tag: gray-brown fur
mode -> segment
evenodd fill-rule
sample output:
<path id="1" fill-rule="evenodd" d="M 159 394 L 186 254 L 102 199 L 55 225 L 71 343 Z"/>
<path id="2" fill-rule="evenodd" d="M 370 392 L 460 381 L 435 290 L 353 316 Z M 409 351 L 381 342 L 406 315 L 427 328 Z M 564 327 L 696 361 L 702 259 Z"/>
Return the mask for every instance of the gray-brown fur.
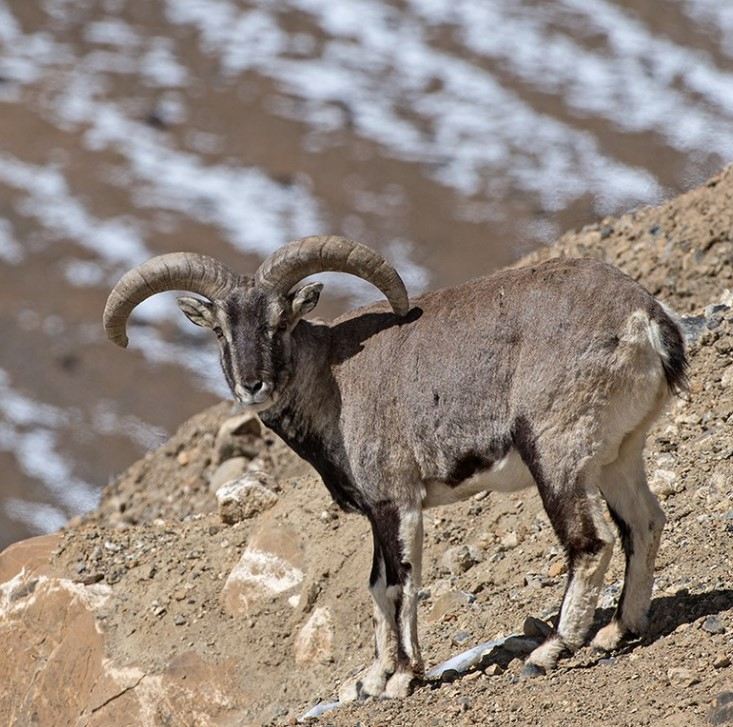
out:
<path id="1" fill-rule="evenodd" d="M 535 266 L 504 271 L 417 298 L 407 316 L 399 316 L 379 304 L 354 311 L 331 323 L 298 320 L 316 304 L 321 287 L 313 283 L 290 292 L 251 282 L 212 304 L 184 298 L 180 306 L 195 323 L 223 329 L 219 334 L 224 371 L 236 398 L 259 409 L 261 419 L 317 469 L 337 503 L 369 517 L 374 535 L 374 561 L 370 578 L 377 626 L 378 659 L 344 696 L 403 694 L 422 669 L 415 624 L 416 594 L 420 576 L 421 508 L 441 497 L 465 497 L 486 478 L 486 489 L 510 488 L 534 481 L 569 561 L 568 585 L 557 634 L 529 657 L 534 672 L 552 668 L 563 651 L 577 648 L 585 637 L 614 539 L 598 508 L 607 499 L 622 530 L 628 573 L 638 594 L 625 592 L 616 619 L 597 636 L 597 645 L 613 649 L 624 635 L 643 626 L 651 587 L 649 563 L 653 564 L 663 517 L 646 485 L 641 456 L 645 434 L 670 393 L 685 386 L 686 357 L 678 325 L 649 293 L 617 269 L 597 261 L 557 259 Z M 283 255 L 275 268 L 289 286 L 298 276 L 283 267 Z M 393 270 L 380 262 L 380 275 L 393 286 Z M 641 509 L 628 505 L 635 498 L 641 498 Z"/>

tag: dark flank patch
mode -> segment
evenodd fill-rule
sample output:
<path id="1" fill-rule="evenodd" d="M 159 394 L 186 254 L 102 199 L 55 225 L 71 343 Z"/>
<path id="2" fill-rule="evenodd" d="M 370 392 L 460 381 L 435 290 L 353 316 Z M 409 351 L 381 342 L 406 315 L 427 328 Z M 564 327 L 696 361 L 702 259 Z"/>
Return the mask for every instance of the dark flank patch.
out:
<path id="1" fill-rule="evenodd" d="M 633 539 L 631 529 L 626 521 L 612 508 L 608 506 L 609 513 L 617 528 L 621 539 L 622 546 L 625 556 L 625 568 L 624 583 L 620 597 L 617 606 L 617 613 L 619 617 L 622 615 L 624 602 L 627 589 L 627 584 L 630 565 L 630 561 L 634 551 L 633 546 Z"/>
<path id="2" fill-rule="evenodd" d="M 657 324 L 659 328 L 663 347 L 668 356 L 662 358 L 662 363 L 668 387 L 673 394 L 678 394 L 688 391 L 688 382 L 687 373 L 689 364 L 686 354 L 684 340 L 679 327 L 665 312 L 658 303 L 651 311 L 651 317 Z"/>
<path id="3" fill-rule="evenodd" d="M 475 451 L 469 451 L 455 460 L 448 473 L 445 479 L 445 483 L 451 486 L 456 486 L 477 473 L 491 469 L 495 461 L 492 457 L 487 456 Z"/>

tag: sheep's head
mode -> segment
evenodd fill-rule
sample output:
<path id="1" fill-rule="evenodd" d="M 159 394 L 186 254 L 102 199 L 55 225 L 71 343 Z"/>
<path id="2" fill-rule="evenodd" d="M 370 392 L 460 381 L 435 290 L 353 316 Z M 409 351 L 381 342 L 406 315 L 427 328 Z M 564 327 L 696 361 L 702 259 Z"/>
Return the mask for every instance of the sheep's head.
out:
<path id="1" fill-rule="evenodd" d="M 105 308 L 103 320 L 108 337 L 120 346 L 127 346 L 126 322 L 134 307 L 151 295 L 167 290 L 185 290 L 203 295 L 204 299 L 185 296 L 178 299 L 179 307 L 194 324 L 209 328 L 216 334 L 219 344 L 222 369 L 233 395 L 243 404 L 261 410 L 271 406 L 292 378 L 293 346 L 291 333 L 302 316 L 314 308 L 318 301 L 322 284 L 312 282 L 295 287 L 304 277 L 327 270 L 351 273 L 370 281 L 385 294 L 396 314 L 405 315 L 410 307 L 404 284 L 395 270 L 379 255 L 364 245 L 339 237 L 309 237 L 285 245 L 264 261 L 253 277 L 236 274 L 214 258 L 192 253 L 174 253 L 156 257 L 126 273 L 111 292 Z"/>

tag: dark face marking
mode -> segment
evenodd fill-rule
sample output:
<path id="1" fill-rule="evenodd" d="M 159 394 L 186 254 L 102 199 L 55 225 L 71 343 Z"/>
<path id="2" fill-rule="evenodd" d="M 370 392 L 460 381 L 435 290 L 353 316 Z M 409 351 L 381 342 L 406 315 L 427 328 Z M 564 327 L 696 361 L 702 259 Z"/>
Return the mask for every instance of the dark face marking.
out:
<path id="1" fill-rule="evenodd" d="M 271 394 L 278 393 L 288 382 L 292 373 L 292 361 L 287 302 L 280 296 L 254 288 L 236 291 L 219 305 L 226 321 L 225 331 L 215 329 L 219 340 L 221 363 L 227 382 L 236 397 L 235 385 L 247 385 L 257 381 L 266 384 Z"/>

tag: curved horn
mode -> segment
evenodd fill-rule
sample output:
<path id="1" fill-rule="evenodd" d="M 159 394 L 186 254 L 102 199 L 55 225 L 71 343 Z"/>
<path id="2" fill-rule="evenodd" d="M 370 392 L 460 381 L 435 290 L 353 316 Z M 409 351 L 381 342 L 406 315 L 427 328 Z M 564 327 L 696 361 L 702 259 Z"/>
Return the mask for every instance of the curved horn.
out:
<path id="1" fill-rule="evenodd" d="M 338 236 L 312 236 L 293 241 L 279 249 L 264 261 L 255 274 L 255 284 L 287 293 L 300 280 L 314 273 L 329 271 L 345 272 L 362 278 L 373 284 L 383 292 L 397 315 L 404 316 L 409 311 L 410 305 L 405 285 L 396 270 L 380 255 L 363 244 Z"/>
<path id="2" fill-rule="evenodd" d="M 103 322 L 108 338 L 121 347 L 127 347 L 126 322 L 133 309 L 140 303 L 154 294 L 169 290 L 185 290 L 200 294 L 210 299 L 221 298 L 234 287 L 241 284 L 246 278 L 235 273 L 214 258 L 194 253 L 179 252 L 157 256 L 127 272 L 117 283 L 109 295 L 104 309 Z"/>

